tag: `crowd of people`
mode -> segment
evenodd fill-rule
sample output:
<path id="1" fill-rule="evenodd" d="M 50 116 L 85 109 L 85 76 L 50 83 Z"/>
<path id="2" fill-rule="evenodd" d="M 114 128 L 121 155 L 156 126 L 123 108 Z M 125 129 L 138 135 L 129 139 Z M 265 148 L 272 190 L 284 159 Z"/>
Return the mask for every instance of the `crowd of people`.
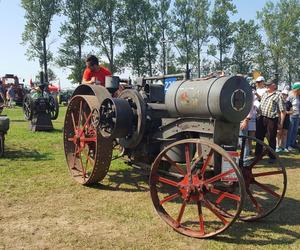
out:
<path id="1" fill-rule="evenodd" d="M 291 86 L 291 90 L 285 89 L 279 92 L 276 79 L 270 79 L 266 82 L 263 76 L 258 76 L 255 81 L 255 85 L 253 89 L 253 105 L 251 111 L 243 121 L 241 121 L 240 130 L 241 135 L 246 135 L 255 137 L 263 142 L 265 137 L 266 137 L 270 147 L 277 152 L 296 152 L 297 147 L 297 137 L 299 124 L 300 108 L 300 82 L 296 82 Z M 252 154 L 251 149 L 251 145 L 246 145 L 244 154 L 244 158 L 247 159 Z M 262 153 L 262 145 L 257 144 L 255 148 L 255 155 L 257 156 Z M 270 155 L 269 163 L 272 163 L 276 161 L 275 157 Z"/>

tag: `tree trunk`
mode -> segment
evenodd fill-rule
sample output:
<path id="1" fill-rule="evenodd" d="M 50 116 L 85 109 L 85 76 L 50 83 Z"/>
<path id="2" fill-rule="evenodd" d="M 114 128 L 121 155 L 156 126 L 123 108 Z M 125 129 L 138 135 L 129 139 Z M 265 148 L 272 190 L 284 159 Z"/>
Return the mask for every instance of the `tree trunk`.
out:
<path id="1" fill-rule="evenodd" d="M 48 76 L 47 61 L 47 52 L 46 43 L 46 39 L 47 38 L 43 37 L 43 56 L 44 72 L 44 79 L 47 84 L 48 82 Z"/>
<path id="2" fill-rule="evenodd" d="M 146 20 L 146 16 L 144 14 L 144 20 L 146 40 L 147 44 L 148 58 L 149 72 L 149 76 L 152 76 L 152 69 L 151 54 L 151 50 L 150 46 L 149 35 L 148 28 Z"/>
<path id="3" fill-rule="evenodd" d="M 112 73 L 113 74 L 115 70 L 114 67 L 114 43 L 113 38 L 114 40 L 113 33 L 113 22 L 112 20 L 113 16 L 113 12 L 111 12 L 111 17 L 109 25 L 109 35 L 110 51 L 110 56 L 109 61 L 110 65 L 110 69 Z"/>
<path id="4" fill-rule="evenodd" d="M 200 67 L 201 61 L 199 60 L 201 60 L 200 56 L 201 58 L 200 52 L 201 54 L 201 49 L 200 42 L 198 39 L 197 44 L 197 64 L 198 74 L 198 78 L 202 77 L 201 76 L 201 71 Z"/>

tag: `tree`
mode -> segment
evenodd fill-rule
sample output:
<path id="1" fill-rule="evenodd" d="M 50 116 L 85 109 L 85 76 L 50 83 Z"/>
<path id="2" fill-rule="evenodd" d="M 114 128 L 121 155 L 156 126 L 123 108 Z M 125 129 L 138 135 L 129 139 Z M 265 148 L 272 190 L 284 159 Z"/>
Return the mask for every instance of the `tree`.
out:
<path id="1" fill-rule="evenodd" d="M 158 28 L 158 40 L 159 40 L 161 44 L 162 66 L 162 71 L 165 76 L 168 72 L 168 67 L 167 63 L 168 63 L 169 52 L 168 43 L 169 45 L 168 35 L 170 32 L 170 16 L 168 12 L 170 8 L 170 6 L 171 0 L 154 0 L 154 6 L 155 10 L 157 13 L 156 19 Z"/>
<path id="2" fill-rule="evenodd" d="M 179 58 L 178 59 L 180 63 L 185 65 L 185 70 L 189 77 L 190 65 L 195 55 L 193 48 L 193 29 L 195 24 L 192 21 L 192 2 L 188 0 L 176 0 L 174 4 L 173 13 L 172 12 L 173 18 L 173 23 L 175 27 L 174 34 L 175 45 L 178 50 L 179 54 Z"/>
<path id="3" fill-rule="evenodd" d="M 197 67 L 197 73 L 199 78 L 201 75 L 201 67 L 200 69 L 201 61 L 201 52 L 203 44 L 208 41 L 209 35 L 209 28 L 208 30 L 209 22 L 208 12 L 209 8 L 209 4 L 208 0 L 194 0 L 196 1 L 192 1 L 192 15 L 194 26 L 193 34 L 192 34 L 196 49 L 197 53 L 196 61 Z"/>
<path id="4" fill-rule="evenodd" d="M 274 71 L 272 72 L 275 73 L 279 73 L 280 71 L 280 61 L 282 57 L 283 53 L 283 45 L 282 41 L 280 41 L 279 29 L 281 25 L 280 24 L 279 9 L 274 3 L 269 1 L 269 3 L 268 1 L 262 10 L 262 11 L 257 13 L 257 15 L 266 34 L 267 38 L 266 46 L 269 51 L 271 54 L 271 58 L 270 58 L 273 64 L 272 67 Z"/>
<path id="5" fill-rule="evenodd" d="M 282 0 L 278 3 L 279 7 L 282 29 L 281 27 L 280 38 L 284 46 L 283 61 L 284 73 L 289 83 L 290 83 L 294 80 L 300 79 L 300 23 L 299 19 L 300 13 L 300 2 L 297 0 Z"/>
<path id="6" fill-rule="evenodd" d="M 118 44 L 119 46 L 120 29 L 121 21 L 120 16 L 122 5 L 121 1 L 113 0 L 92 0 L 91 11 L 90 15 L 91 15 L 90 19 L 92 22 L 92 31 L 90 35 L 90 41 L 93 46 L 100 48 L 100 54 L 104 55 L 108 59 L 109 65 L 109 69 L 114 73 L 117 69 L 115 62 L 115 49 Z"/>
<path id="7" fill-rule="evenodd" d="M 229 51 L 233 43 L 234 23 L 231 22 L 229 18 L 229 14 L 236 14 L 236 8 L 234 4 L 232 4 L 232 0 L 215 0 L 211 20 L 211 33 L 212 37 L 216 39 L 217 45 L 211 45 L 208 53 L 216 57 L 218 50 L 219 58 L 218 56 L 219 64 L 219 69 L 222 70 L 224 69 L 224 59 Z"/>
<path id="8" fill-rule="evenodd" d="M 48 71 L 47 67 L 48 63 L 52 58 L 52 55 L 47 47 L 47 39 L 50 33 L 51 22 L 54 15 L 58 13 L 60 9 L 60 1 L 56 0 L 22 0 L 21 5 L 25 10 L 25 18 L 26 20 L 25 29 L 22 36 L 23 44 L 29 44 L 27 51 L 27 56 L 31 59 L 38 58 L 41 66 L 42 64 L 45 76 L 45 81 L 48 82 Z"/>
<path id="9" fill-rule="evenodd" d="M 299 54 L 299 26 L 300 4 L 298 0 L 280 0 L 280 3 L 267 2 L 262 11 L 258 12 L 257 14 L 261 24 L 266 34 L 267 38 L 266 46 L 271 56 L 273 73 L 277 73 L 281 76 L 287 75 L 287 76 L 291 82 L 293 75 L 297 76 L 299 71 Z M 293 67 L 295 63 L 296 67 Z"/>
<path id="10" fill-rule="evenodd" d="M 83 46 L 87 43 L 88 39 L 88 33 L 87 31 L 90 25 L 90 20 L 88 12 L 90 8 L 89 2 L 84 0 L 66 0 L 64 4 L 63 12 L 67 19 L 63 24 L 60 30 L 60 35 L 64 37 L 65 41 L 62 45 L 59 50 L 60 55 L 57 62 L 62 67 L 71 67 L 71 72 L 68 78 L 73 83 L 81 83 L 82 75 L 84 68 L 83 50 Z"/>
<path id="11" fill-rule="evenodd" d="M 255 55 L 260 52 L 258 49 L 258 45 L 262 43 L 262 39 L 258 33 L 259 27 L 255 24 L 253 20 L 247 22 L 241 19 L 236 23 L 236 31 L 233 38 L 234 50 L 232 60 L 232 64 L 236 73 L 247 74 L 250 70 L 250 69 L 254 62 Z"/>
<path id="12" fill-rule="evenodd" d="M 124 48 L 124 49 L 119 56 L 120 64 L 123 66 L 130 66 L 134 74 L 141 75 L 147 74 L 151 76 L 153 73 L 158 51 L 157 50 L 157 45 L 158 39 L 155 18 L 155 12 L 154 8 L 150 3 L 150 1 L 142 0 L 127 0 L 124 4 L 124 11 L 122 15 L 122 20 L 123 24 L 120 35 Z"/>

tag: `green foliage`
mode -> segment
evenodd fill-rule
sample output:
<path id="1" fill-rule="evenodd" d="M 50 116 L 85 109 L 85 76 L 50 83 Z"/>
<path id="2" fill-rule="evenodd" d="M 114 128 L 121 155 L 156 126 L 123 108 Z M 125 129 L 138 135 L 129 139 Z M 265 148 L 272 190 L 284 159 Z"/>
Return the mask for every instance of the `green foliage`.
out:
<path id="1" fill-rule="evenodd" d="M 83 46 L 87 43 L 88 37 L 88 33 L 87 31 L 90 25 L 89 12 L 90 6 L 88 1 L 80 0 L 66 0 L 64 3 L 64 10 L 63 12 L 67 19 L 63 24 L 60 31 L 60 34 L 65 40 L 59 50 L 60 55 L 57 61 L 58 65 L 62 67 L 71 67 L 71 72 L 68 78 L 72 83 L 81 83 L 83 70 L 84 70 L 83 48 Z"/>
<path id="2" fill-rule="evenodd" d="M 300 25 L 299 21 L 300 11 L 300 4 L 298 0 L 281 0 L 277 3 L 267 2 L 262 11 L 257 13 L 258 17 L 267 37 L 266 47 L 271 56 L 272 68 L 273 73 L 278 73 L 281 77 L 286 75 L 289 79 L 291 81 L 299 76 L 299 50 L 300 46 L 299 33 Z"/>
<path id="3" fill-rule="evenodd" d="M 26 25 L 22 37 L 23 44 L 28 44 L 27 55 L 30 60 L 37 58 L 39 61 L 41 67 L 44 66 L 45 78 L 48 82 L 47 70 L 47 66 L 48 62 L 52 59 L 52 54 L 47 47 L 47 39 L 50 33 L 51 22 L 54 15 L 58 13 L 60 9 L 60 1 L 56 0 L 22 0 L 20 5 L 24 8 L 25 12 Z"/>
<path id="4" fill-rule="evenodd" d="M 256 55 L 261 53 L 258 45 L 262 43 L 262 39 L 258 33 L 259 27 L 255 24 L 253 20 L 247 22 L 241 19 L 235 25 L 236 31 L 233 38 L 234 47 L 234 51 L 232 59 L 232 63 L 235 73 L 245 74 L 249 73 L 252 66 Z"/>
<path id="5" fill-rule="evenodd" d="M 108 68 L 113 72 L 117 72 L 117 65 L 115 61 L 116 54 L 115 49 L 117 45 L 120 45 L 120 29 L 121 21 L 120 17 L 122 2 L 115 0 L 91 0 L 91 14 L 90 12 L 91 17 L 90 19 L 92 24 L 90 36 L 90 43 L 98 49 L 100 50 L 100 54 L 105 56 L 109 63 Z"/>
<path id="6" fill-rule="evenodd" d="M 229 51 L 231 47 L 233 42 L 234 24 L 230 20 L 228 15 L 237 13 L 235 5 L 232 2 L 232 0 L 215 0 L 211 20 L 211 33 L 212 37 L 216 39 L 216 45 L 209 50 L 210 53 L 215 56 L 218 52 L 219 58 L 218 56 L 219 64 L 219 69 L 222 70 L 224 69 L 224 58 Z"/>
<path id="7" fill-rule="evenodd" d="M 53 70 L 50 68 L 48 68 L 48 73 L 47 71 L 48 75 L 48 80 L 49 82 L 54 81 L 58 78 L 57 77 Z M 40 81 L 40 73 L 38 73 L 35 78 L 36 81 Z"/>
<path id="8" fill-rule="evenodd" d="M 119 58 L 121 67 L 130 67 L 133 73 L 139 75 L 152 75 L 154 70 L 154 65 L 156 61 L 158 51 L 157 50 L 158 34 L 157 29 L 157 25 L 155 17 L 156 13 L 154 8 L 149 1 L 144 0 L 140 1 L 136 0 L 129 0 L 124 2 L 122 17 L 121 16 L 123 25 L 120 34 L 124 49 L 120 54 Z"/>
<path id="9" fill-rule="evenodd" d="M 178 60 L 180 64 L 186 65 L 186 71 L 190 70 L 190 63 L 195 59 L 195 53 L 193 49 L 193 45 L 194 25 L 192 17 L 193 7 L 192 2 L 188 0 L 176 0 L 174 4 L 173 13 L 172 11 L 173 23 L 175 27 L 173 34 L 173 37 L 175 41 L 179 54 Z"/>
<path id="10" fill-rule="evenodd" d="M 201 70 L 200 66 L 201 64 L 201 50 L 203 45 L 208 41 L 209 35 L 209 15 L 208 17 L 209 4 L 208 0 L 196 0 L 192 2 L 192 15 L 194 26 L 193 33 L 192 35 L 195 46 L 195 48 L 197 52 L 196 61 L 198 78 L 199 77 L 201 76 Z"/>
<path id="11" fill-rule="evenodd" d="M 171 73 L 170 70 L 173 72 L 175 68 L 170 68 L 174 66 L 170 65 L 169 60 L 172 57 L 169 44 L 168 36 L 171 32 L 171 27 L 170 16 L 169 12 L 171 0 L 153 0 L 154 4 L 155 12 L 157 13 L 156 18 L 158 32 L 157 35 L 158 41 L 160 41 L 159 48 L 160 46 L 159 52 L 161 56 L 160 57 L 160 64 L 159 71 L 163 73 L 164 75 L 168 73 Z"/>

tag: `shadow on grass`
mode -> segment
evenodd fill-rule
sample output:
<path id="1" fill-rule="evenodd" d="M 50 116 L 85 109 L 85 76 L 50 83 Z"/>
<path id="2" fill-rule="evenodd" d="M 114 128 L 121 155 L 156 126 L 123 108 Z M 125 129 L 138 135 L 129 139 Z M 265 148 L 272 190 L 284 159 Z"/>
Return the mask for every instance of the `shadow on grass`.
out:
<path id="1" fill-rule="evenodd" d="M 289 227 L 294 226 L 299 226 L 300 218 L 300 212 L 298 211 L 300 207 L 300 201 L 290 198 L 285 198 L 282 203 L 280 207 L 267 217 L 255 222 L 243 222 L 239 221 L 235 222 L 233 226 L 235 228 L 230 228 L 224 233 L 215 238 L 215 240 L 224 242 L 237 244 L 262 245 L 281 245 L 292 244 L 300 238 L 300 233 L 289 228 Z"/>
<path id="2" fill-rule="evenodd" d="M 290 169 L 299 168 L 300 166 L 300 157 L 299 159 L 293 158 L 293 156 L 295 157 L 295 154 L 287 154 L 283 155 L 280 155 L 281 162 L 284 167 L 288 169 Z M 296 156 L 299 157 L 299 155 Z"/>
<path id="3" fill-rule="evenodd" d="M 12 123 L 18 123 L 29 122 L 27 120 L 23 119 L 14 119 L 9 121 Z"/>
<path id="4" fill-rule="evenodd" d="M 120 170 L 110 170 L 107 175 L 106 178 L 108 180 L 109 184 L 102 184 L 100 183 L 90 186 L 92 188 L 104 190 L 116 191 L 131 192 L 142 192 L 149 191 L 149 187 L 148 183 L 149 175 L 146 171 L 134 168 L 130 169 Z"/>
<path id="5" fill-rule="evenodd" d="M 35 150 L 30 150 L 27 148 L 19 148 L 18 150 L 14 150 L 9 148 L 6 148 L 5 151 L 3 158 L 3 159 L 18 160 L 25 160 L 29 159 L 35 161 L 41 161 L 54 159 L 50 153 L 41 153 Z"/>

